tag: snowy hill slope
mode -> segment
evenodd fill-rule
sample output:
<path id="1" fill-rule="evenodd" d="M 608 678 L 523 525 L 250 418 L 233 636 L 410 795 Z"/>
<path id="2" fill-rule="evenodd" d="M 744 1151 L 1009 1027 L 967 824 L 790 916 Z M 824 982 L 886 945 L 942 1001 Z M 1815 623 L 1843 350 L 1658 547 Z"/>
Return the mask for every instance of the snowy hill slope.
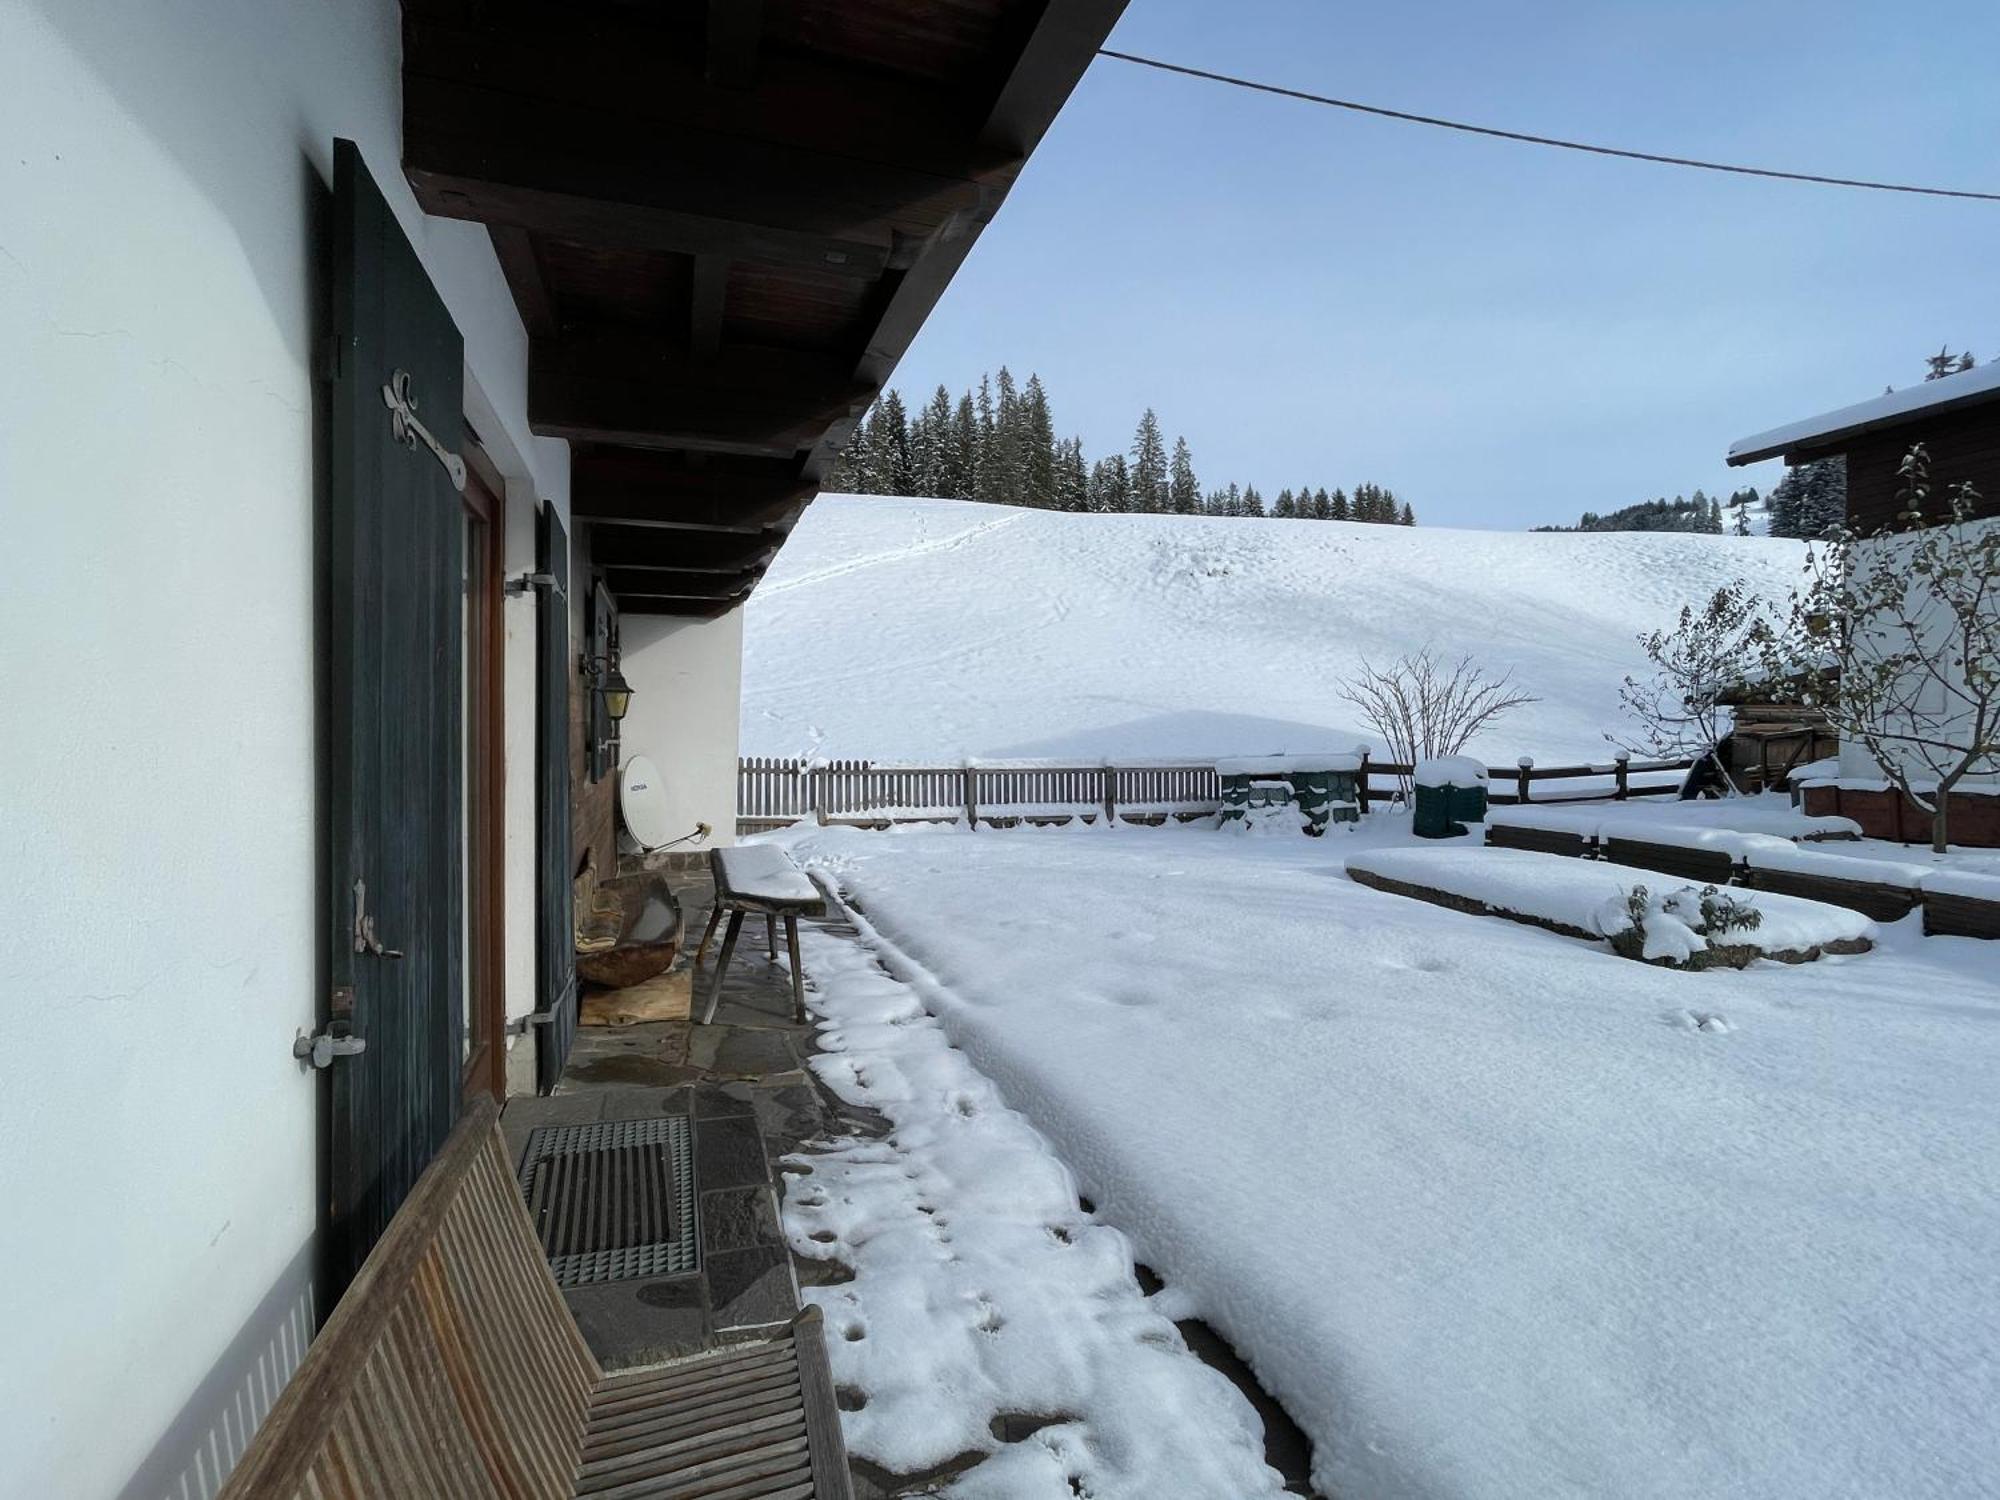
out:
<path id="1" fill-rule="evenodd" d="M 1074 515 L 937 500 L 825 496 L 810 508 L 747 607 L 741 748 L 744 755 L 825 755 L 908 761 L 1011 756 L 1196 756 L 1348 748 L 1371 737 L 1335 689 L 1365 658 L 1379 663 L 1429 642 L 1447 654 L 1471 653 L 1492 672 L 1508 668 L 1541 702 L 1517 711 L 1473 750 L 1497 761 L 1607 757 L 1621 676 L 1645 665 L 1634 639 L 1735 576 L 1777 599 L 1794 583 L 1804 550 L 1795 541 L 1660 533 L 1498 533 L 1313 521 Z"/>

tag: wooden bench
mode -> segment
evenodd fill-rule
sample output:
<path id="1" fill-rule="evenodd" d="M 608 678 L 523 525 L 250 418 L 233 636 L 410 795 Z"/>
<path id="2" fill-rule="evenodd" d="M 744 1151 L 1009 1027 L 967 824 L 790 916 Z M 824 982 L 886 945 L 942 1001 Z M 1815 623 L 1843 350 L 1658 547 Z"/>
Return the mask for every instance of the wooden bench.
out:
<path id="1" fill-rule="evenodd" d="M 853 1500 L 817 1309 L 810 1307 L 777 1338 L 725 1347 L 684 1360 L 606 1375 L 586 1346 L 552 1277 L 521 1200 L 491 1101 L 476 1102 L 400 1208 L 223 1488 L 220 1500 L 491 1500 L 550 1500 L 578 1496 L 688 1500 Z"/>
<path id="2" fill-rule="evenodd" d="M 776 923 L 782 918 L 786 931 L 796 1020 L 804 1024 L 806 1016 L 797 932 L 798 916 L 822 917 L 827 909 L 823 895 L 782 849 L 767 844 L 710 850 L 715 904 L 693 963 L 698 970 L 724 912 L 729 919 L 702 1023 L 712 1023 L 728 968 L 746 913 L 760 913 L 765 916 L 768 956 L 776 960 Z"/>

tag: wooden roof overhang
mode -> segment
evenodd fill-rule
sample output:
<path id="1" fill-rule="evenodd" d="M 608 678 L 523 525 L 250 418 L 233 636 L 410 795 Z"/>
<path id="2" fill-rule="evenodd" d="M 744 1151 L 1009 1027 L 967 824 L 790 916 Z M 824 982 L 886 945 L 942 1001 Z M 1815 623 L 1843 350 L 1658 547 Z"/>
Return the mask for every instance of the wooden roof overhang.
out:
<path id="1" fill-rule="evenodd" d="M 1739 440 L 1727 451 L 1726 462 L 1731 466 L 1741 466 L 1781 456 L 1788 465 L 1799 465 L 1846 452 L 1860 442 L 1923 428 L 1967 416 L 1984 407 L 1979 420 L 1993 420 L 2000 405 L 2000 368 L 1991 365 L 1922 383 L 1822 415 Z"/>
<path id="2" fill-rule="evenodd" d="M 534 431 L 572 444 L 572 514 L 589 555 L 626 611 L 705 616 L 724 613 L 747 597 L 1118 18 L 1123 0 L 403 0 L 404 170 L 426 212 L 486 224 L 530 338 L 529 422 Z"/>

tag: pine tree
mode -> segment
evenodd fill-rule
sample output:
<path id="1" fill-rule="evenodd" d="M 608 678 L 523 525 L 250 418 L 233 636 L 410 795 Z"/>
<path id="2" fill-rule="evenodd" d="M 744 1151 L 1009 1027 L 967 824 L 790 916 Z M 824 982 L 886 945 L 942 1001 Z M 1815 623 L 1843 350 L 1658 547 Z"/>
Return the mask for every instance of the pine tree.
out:
<path id="1" fill-rule="evenodd" d="M 1415 526 L 1416 522 L 1412 506 L 1406 500 L 1401 507 L 1398 524 L 1405 526 Z"/>
<path id="2" fill-rule="evenodd" d="M 1025 454 L 1022 439 L 1022 402 L 1010 371 L 1003 365 L 993 380 L 994 395 L 988 400 L 993 413 L 991 426 L 985 438 L 981 498 L 991 503 L 1018 505 L 1027 504 Z"/>
<path id="3" fill-rule="evenodd" d="M 1313 496 L 1312 516 L 1316 519 L 1348 520 L 1354 518 L 1347 496 L 1343 490 L 1336 488 L 1330 498 L 1327 489 L 1320 487 Z"/>
<path id="4" fill-rule="evenodd" d="M 910 442 L 913 479 L 917 493 L 927 496 L 949 496 L 951 451 L 953 440 L 953 415 L 951 399 L 947 388 L 940 383 L 912 426 Z"/>
<path id="5" fill-rule="evenodd" d="M 1080 437 L 1073 437 L 1056 443 L 1053 467 L 1053 507 L 1062 511 L 1078 512 L 1087 510 L 1089 501 L 1089 477 Z"/>
<path id="6" fill-rule="evenodd" d="M 1809 534 L 1803 528 L 1801 505 L 1803 493 L 1803 471 L 1798 468 L 1789 468 L 1769 495 L 1767 506 L 1769 534 L 1775 537 L 1803 538 Z"/>
<path id="7" fill-rule="evenodd" d="M 916 492 L 905 407 L 898 391 L 892 388 L 881 393 L 869 418 L 868 446 L 871 454 L 874 486 L 870 492 L 889 495 L 908 496 Z"/>
<path id="8" fill-rule="evenodd" d="M 1243 512 L 1243 500 L 1239 486 L 1232 481 L 1226 488 L 1220 514 L 1231 517 L 1240 516 Z"/>
<path id="9" fill-rule="evenodd" d="M 978 431 L 977 460 L 973 477 L 974 498 L 986 503 L 1010 503 L 1010 498 L 1002 493 L 996 472 L 998 452 L 996 412 L 989 377 L 982 374 L 976 400 L 975 413 Z"/>
<path id="10" fill-rule="evenodd" d="M 1845 456 L 1836 456 L 1804 465 L 1799 518 L 1808 538 L 1825 536 L 1829 529 L 1845 522 L 1848 513 Z"/>
<path id="11" fill-rule="evenodd" d="M 865 415 L 856 425 L 834 469 L 831 486 L 836 492 L 859 494 L 877 493 L 873 486 L 873 459 L 868 443 L 868 420 Z"/>
<path id="12" fill-rule="evenodd" d="M 1266 513 L 1263 498 L 1254 486 L 1246 486 L 1243 493 L 1240 514 L 1246 517 L 1263 517 Z"/>
<path id="13" fill-rule="evenodd" d="M 969 500 L 974 498 L 977 491 L 977 478 L 980 468 L 981 430 L 970 392 L 962 395 L 958 403 L 953 422 L 953 435 L 948 454 L 947 483 L 951 497 Z"/>
<path id="14" fill-rule="evenodd" d="M 1053 424 L 1046 393 L 1037 375 L 1032 373 L 1019 402 L 1018 439 L 1022 457 L 1024 503 L 1039 508 L 1057 508 L 1055 475 L 1056 457 Z"/>
<path id="15" fill-rule="evenodd" d="M 1288 487 L 1281 490 L 1273 504 L 1271 514 L 1275 517 L 1293 517 L 1296 513 L 1296 505 L 1292 490 Z"/>
<path id="16" fill-rule="evenodd" d="M 1192 466 L 1190 450 L 1184 438 L 1177 436 L 1171 459 L 1168 489 L 1168 502 L 1170 510 L 1179 514 L 1197 514 L 1201 507 L 1201 492 Z"/>
<path id="17" fill-rule="evenodd" d="M 1121 513 L 1132 510 L 1128 470 L 1123 454 L 1114 454 L 1098 461 L 1092 470 L 1090 484 L 1090 510 L 1101 513 Z"/>
<path id="18" fill-rule="evenodd" d="M 1161 512 L 1167 509 L 1169 487 L 1167 457 L 1155 411 L 1149 406 L 1142 415 L 1133 439 L 1130 487 L 1134 511 Z"/>

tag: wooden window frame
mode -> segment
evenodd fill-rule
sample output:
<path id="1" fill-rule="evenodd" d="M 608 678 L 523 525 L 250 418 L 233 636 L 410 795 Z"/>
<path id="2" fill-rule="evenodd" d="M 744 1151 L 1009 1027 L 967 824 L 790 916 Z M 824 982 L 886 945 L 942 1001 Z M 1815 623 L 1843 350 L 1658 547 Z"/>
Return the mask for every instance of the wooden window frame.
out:
<path id="1" fill-rule="evenodd" d="M 473 817 L 466 830 L 472 875 L 465 892 L 470 937 L 463 976 L 471 1012 L 483 1021 L 483 1034 L 469 1052 L 462 1075 L 462 1098 L 468 1101 L 481 1093 L 503 1100 L 506 1092 L 505 919 L 505 831 L 504 678 L 505 674 L 504 581 L 506 533 L 505 481 L 468 431 L 463 450 L 469 472 L 463 494 L 464 509 L 487 538 L 477 583 L 479 648 L 466 662 L 474 716 L 481 731 L 466 757 L 472 785 L 467 801 Z"/>

